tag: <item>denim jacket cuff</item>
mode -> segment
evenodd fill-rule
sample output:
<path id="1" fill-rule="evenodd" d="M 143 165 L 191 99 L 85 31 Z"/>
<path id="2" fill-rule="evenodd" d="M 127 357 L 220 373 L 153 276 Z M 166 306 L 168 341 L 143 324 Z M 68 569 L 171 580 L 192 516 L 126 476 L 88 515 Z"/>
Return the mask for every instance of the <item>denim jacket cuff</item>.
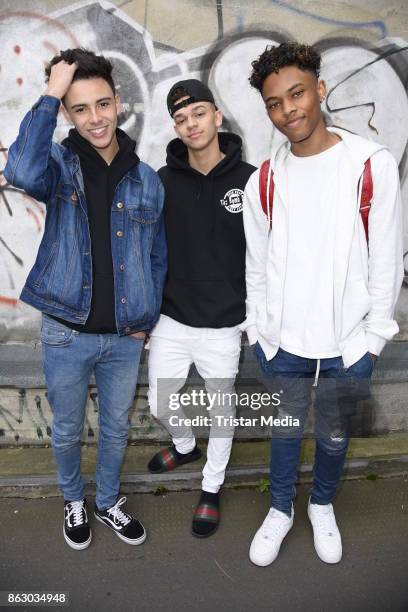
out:
<path id="1" fill-rule="evenodd" d="M 36 109 L 44 110 L 54 115 L 58 113 L 61 103 L 60 99 L 53 96 L 43 95 L 37 101 L 32 107 L 32 110 L 38 110 Z"/>

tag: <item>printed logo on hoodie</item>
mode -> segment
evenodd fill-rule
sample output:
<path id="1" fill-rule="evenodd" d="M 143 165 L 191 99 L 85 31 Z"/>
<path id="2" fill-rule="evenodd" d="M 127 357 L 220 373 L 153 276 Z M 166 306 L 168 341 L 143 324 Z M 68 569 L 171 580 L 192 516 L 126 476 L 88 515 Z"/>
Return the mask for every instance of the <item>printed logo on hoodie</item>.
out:
<path id="1" fill-rule="evenodd" d="M 224 198 L 220 200 L 221 204 L 228 212 L 233 213 L 241 213 L 243 209 L 243 197 L 244 193 L 243 190 L 235 188 L 230 190 L 225 194 Z"/>

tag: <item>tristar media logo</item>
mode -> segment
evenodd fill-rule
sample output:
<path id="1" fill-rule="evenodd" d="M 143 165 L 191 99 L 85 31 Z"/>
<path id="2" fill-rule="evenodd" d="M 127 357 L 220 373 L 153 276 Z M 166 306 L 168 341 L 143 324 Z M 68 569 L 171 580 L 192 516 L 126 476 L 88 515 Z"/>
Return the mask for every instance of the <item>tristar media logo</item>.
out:
<path id="1" fill-rule="evenodd" d="M 243 198 L 244 192 L 240 189 L 231 189 L 225 194 L 224 198 L 220 200 L 221 204 L 228 212 L 233 213 L 238 213 L 242 212 L 243 208 Z"/>

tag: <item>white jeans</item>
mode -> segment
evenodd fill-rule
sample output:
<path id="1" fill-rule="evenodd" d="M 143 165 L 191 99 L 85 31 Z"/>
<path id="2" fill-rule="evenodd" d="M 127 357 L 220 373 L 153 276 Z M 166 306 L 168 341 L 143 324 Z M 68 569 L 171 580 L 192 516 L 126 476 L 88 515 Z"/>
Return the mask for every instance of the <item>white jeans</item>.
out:
<path id="1" fill-rule="evenodd" d="M 188 338 L 167 338 L 154 336 L 150 339 L 148 368 L 149 372 L 149 402 L 152 415 L 159 419 L 171 436 L 177 450 L 181 453 L 188 453 L 195 448 L 195 439 L 191 426 L 170 425 L 169 419 L 172 415 L 183 416 L 181 407 L 176 413 L 169 408 L 169 395 L 178 392 L 186 382 L 190 367 L 194 363 L 198 372 L 205 382 L 206 392 L 210 394 L 215 393 L 227 394 L 235 392 L 234 383 L 238 368 L 241 344 L 241 333 L 220 339 L 208 338 L 207 330 L 202 330 L 201 337 L 197 337 L 197 328 L 193 328 L 196 336 L 192 339 Z M 214 493 L 218 492 L 225 479 L 225 471 L 229 460 L 234 432 L 234 427 L 218 427 L 214 420 L 214 415 L 235 416 L 235 403 L 226 401 L 214 405 L 208 414 L 212 417 L 212 422 L 207 450 L 207 461 L 203 470 L 202 490 Z"/>

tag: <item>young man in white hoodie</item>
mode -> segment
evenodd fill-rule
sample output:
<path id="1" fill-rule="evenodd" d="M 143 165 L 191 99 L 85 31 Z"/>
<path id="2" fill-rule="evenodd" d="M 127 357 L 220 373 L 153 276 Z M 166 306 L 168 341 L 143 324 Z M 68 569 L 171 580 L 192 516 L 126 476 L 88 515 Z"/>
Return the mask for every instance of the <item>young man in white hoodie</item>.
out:
<path id="1" fill-rule="evenodd" d="M 313 528 L 315 549 L 322 562 L 336 563 L 342 559 L 342 544 L 332 505 L 343 467 L 348 445 L 347 414 L 356 409 L 363 383 L 368 383 L 377 357 L 384 346 L 399 330 L 393 315 L 403 276 L 400 189 L 397 163 L 386 148 L 342 129 L 326 127 L 321 105 L 325 95 L 325 84 L 319 77 L 321 55 L 313 47 L 284 42 L 281 46 L 268 48 L 254 61 L 250 84 L 261 92 L 271 123 L 288 138 L 249 180 L 244 196 L 244 224 L 247 243 L 246 271 L 247 293 L 246 329 L 250 344 L 256 344 L 255 350 L 266 384 L 283 391 L 277 416 L 292 416 L 299 419 L 300 427 L 274 427 L 272 431 L 271 458 L 271 509 L 250 545 L 250 560 L 257 565 L 266 566 L 276 559 L 282 542 L 294 522 L 293 502 L 303 427 L 313 385 L 316 389 L 316 448 L 313 483 L 307 512 Z M 370 192 L 364 213 L 362 203 Z"/>

